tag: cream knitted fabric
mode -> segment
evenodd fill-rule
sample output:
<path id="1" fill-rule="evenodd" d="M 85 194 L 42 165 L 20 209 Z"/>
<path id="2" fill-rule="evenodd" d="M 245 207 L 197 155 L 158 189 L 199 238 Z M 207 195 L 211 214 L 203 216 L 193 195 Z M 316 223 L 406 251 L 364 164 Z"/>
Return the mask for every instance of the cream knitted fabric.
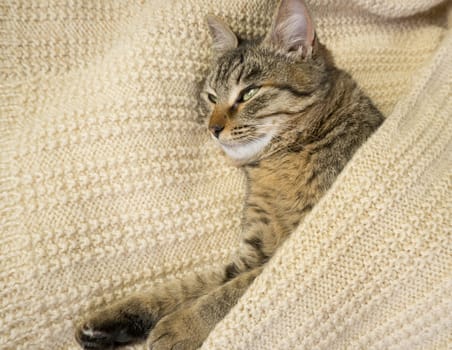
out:
<path id="1" fill-rule="evenodd" d="M 63 3 L 56 1 L 8 1 L 0 3 L 0 349 L 76 349 L 73 325 L 79 314 L 163 279 L 181 276 L 191 269 L 203 270 L 228 260 L 239 240 L 244 181 L 241 171 L 229 166 L 208 138 L 197 112 L 197 89 L 210 60 L 209 40 L 203 19 L 208 12 L 222 16 L 244 37 L 262 36 L 269 25 L 275 1 L 251 0 L 144 2 L 115 1 Z M 244 349 L 447 348 L 452 341 L 452 297 L 451 180 L 452 47 L 450 7 L 438 0 L 402 2 L 388 0 L 310 1 L 319 36 L 332 50 L 339 65 L 350 71 L 388 117 L 384 125 L 357 154 L 328 194 L 282 248 L 240 302 L 210 336 L 203 349 Z"/>

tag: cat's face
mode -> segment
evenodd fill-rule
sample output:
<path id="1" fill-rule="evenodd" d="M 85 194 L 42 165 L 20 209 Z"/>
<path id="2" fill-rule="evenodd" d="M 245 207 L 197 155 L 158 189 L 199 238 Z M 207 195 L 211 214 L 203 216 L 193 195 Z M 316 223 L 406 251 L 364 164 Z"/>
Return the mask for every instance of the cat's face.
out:
<path id="1" fill-rule="evenodd" d="M 212 35 L 216 60 L 206 80 L 201 97 L 208 115 L 208 128 L 211 135 L 219 144 L 226 154 L 238 164 L 245 164 L 259 159 L 276 139 L 282 139 L 284 134 L 290 131 L 291 127 L 302 111 L 316 100 L 318 88 L 324 75 L 324 65 L 311 58 L 315 38 L 313 28 L 306 26 L 308 13 L 300 0 L 283 0 L 276 15 L 272 30 L 262 43 L 246 43 L 239 45 L 237 38 L 224 22 L 215 17 L 207 18 Z M 290 20 L 290 25 L 280 25 Z"/>
<path id="2" fill-rule="evenodd" d="M 262 59 L 256 54 L 250 50 L 234 50 L 219 58 L 214 68 L 207 79 L 204 91 L 202 95 L 210 115 L 208 126 L 213 138 L 217 140 L 227 155 L 237 162 L 241 163 L 255 158 L 268 144 L 278 131 L 274 105 L 275 92 L 267 86 L 272 80 L 271 75 Z"/>
<path id="3" fill-rule="evenodd" d="M 283 132 L 290 121 L 290 116 L 296 114 L 311 101 L 311 95 L 315 92 L 316 82 L 310 73 L 310 69 L 306 63 L 293 60 L 259 46 L 249 46 L 233 50 L 219 57 L 207 79 L 202 97 L 209 113 L 208 127 L 213 138 L 217 140 L 227 155 L 238 163 L 254 160 L 263 151 L 273 138 Z M 308 71 L 303 73 L 303 67 Z"/>

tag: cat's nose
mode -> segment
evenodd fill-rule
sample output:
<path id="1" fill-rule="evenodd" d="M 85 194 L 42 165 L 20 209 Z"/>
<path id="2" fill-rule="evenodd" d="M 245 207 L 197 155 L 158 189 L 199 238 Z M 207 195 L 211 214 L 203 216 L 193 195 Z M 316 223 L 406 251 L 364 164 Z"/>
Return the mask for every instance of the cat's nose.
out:
<path id="1" fill-rule="evenodd" d="M 213 135 L 218 139 L 221 132 L 224 128 L 224 126 L 223 125 L 215 124 L 209 127 L 209 128 Z"/>

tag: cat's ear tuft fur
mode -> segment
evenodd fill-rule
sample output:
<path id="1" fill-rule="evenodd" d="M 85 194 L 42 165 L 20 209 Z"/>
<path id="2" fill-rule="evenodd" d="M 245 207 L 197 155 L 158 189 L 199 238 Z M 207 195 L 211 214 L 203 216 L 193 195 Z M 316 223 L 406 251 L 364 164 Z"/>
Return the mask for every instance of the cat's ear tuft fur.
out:
<path id="1" fill-rule="evenodd" d="M 213 48 L 216 54 L 220 55 L 230 50 L 234 49 L 238 47 L 238 38 L 224 21 L 218 17 L 213 15 L 208 15 L 206 18 L 213 43 Z"/>
<path id="2" fill-rule="evenodd" d="M 313 21 L 305 2 L 302 0 L 282 0 L 274 17 L 271 30 L 265 40 L 275 46 L 286 52 L 300 52 L 303 57 L 311 57 L 315 44 L 315 30 Z"/>

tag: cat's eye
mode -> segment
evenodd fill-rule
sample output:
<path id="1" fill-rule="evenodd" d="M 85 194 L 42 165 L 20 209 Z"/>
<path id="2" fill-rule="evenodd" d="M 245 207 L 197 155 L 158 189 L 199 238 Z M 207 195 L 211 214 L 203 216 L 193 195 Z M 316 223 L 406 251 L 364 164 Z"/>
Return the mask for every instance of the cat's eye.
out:
<path id="1" fill-rule="evenodd" d="M 240 97 L 239 96 L 238 102 L 245 102 L 249 100 L 259 91 L 259 87 L 252 87 L 244 90 Z"/>
<path id="2" fill-rule="evenodd" d="M 217 97 L 214 95 L 210 93 L 208 93 L 207 96 L 210 102 L 214 104 L 218 103 L 217 102 Z"/>

